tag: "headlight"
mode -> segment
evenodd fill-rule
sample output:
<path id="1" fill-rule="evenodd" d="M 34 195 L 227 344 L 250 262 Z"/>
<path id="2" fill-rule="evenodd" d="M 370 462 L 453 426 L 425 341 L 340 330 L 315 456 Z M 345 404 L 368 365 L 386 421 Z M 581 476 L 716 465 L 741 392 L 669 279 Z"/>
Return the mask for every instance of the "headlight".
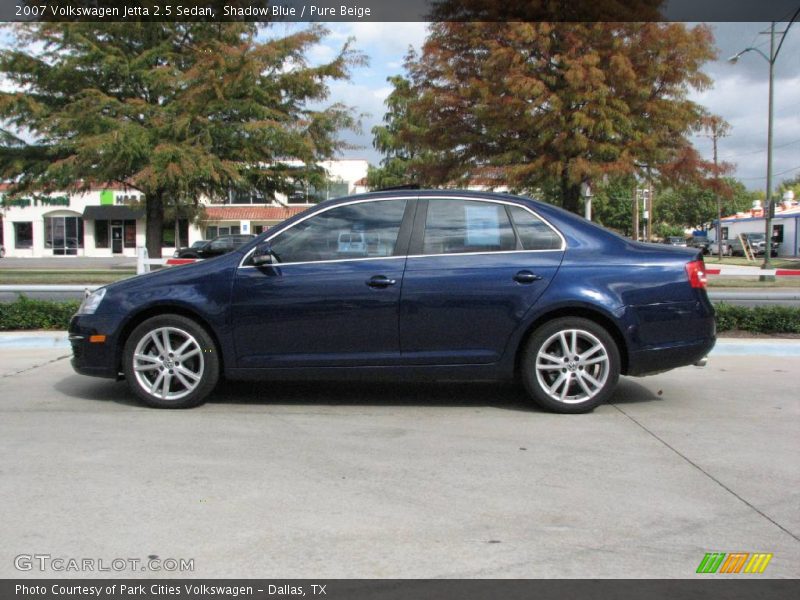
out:
<path id="1" fill-rule="evenodd" d="M 106 293 L 106 288 L 100 288 L 85 298 L 79 307 L 77 315 L 89 315 L 95 313 Z"/>
<path id="2" fill-rule="evenodd" d="M 179 256 L 179 252 L 177 249 L 175 252 L 174 250 L 173 256 L 174 258 L 178 258 Z"/>

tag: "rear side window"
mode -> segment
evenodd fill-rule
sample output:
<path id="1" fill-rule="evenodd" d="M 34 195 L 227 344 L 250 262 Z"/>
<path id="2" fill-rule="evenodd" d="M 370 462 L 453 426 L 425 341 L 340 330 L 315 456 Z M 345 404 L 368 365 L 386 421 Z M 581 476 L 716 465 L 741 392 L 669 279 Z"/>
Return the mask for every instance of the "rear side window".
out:
<path id="1" fill-rule="evenodd" d="M 430 200 L 428 207 L 423 244 L 423 254 L 452 254 L 474 252 L 516 250 L 516 239 L 504 205 L 487 202 L 456 200 Z"/>
<path id="2" fill-rule="evenodd" d="M 516 231 L 519 237 L 522 249 L 527 250 L 547 250 L 560 249 L 562 244 L 559 236 L 546 224 L 540 219 L 528 211 L 518 206 L 509 206 L 509 212 L 513 220 Z"/>

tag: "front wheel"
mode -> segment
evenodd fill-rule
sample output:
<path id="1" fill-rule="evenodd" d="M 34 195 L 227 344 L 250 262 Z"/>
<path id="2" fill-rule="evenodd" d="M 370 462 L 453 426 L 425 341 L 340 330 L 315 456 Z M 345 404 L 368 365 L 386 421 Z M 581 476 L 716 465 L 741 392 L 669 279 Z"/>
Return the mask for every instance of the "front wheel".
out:
<path id="1" fill-rule="evenodd" d="M 609 398 L 618 380 L 620 368 L 619 351 L 615 341 L 605 329 L 593 321 L 577 317 L 565 317 L 556 319 L 544 325 L 534 332 L 526 345 L 521 362 L 522 378 L 530 397 L 542 407 L 558 413 L 580 413 L 590 411 Z"/>
<path id="2" fill-rule="evenodd" d="M 215 386 L 219 377 L 220 364 L 215 345 L 207 331 L 191 319 L 178 315 L 162 315 L 148 319 L 135 328 L 126 342 L 124 350 L 123 367 L 127 382 L 132 391 L 149 406 L 160 408 L 188 408 L 202 404 Z"/>

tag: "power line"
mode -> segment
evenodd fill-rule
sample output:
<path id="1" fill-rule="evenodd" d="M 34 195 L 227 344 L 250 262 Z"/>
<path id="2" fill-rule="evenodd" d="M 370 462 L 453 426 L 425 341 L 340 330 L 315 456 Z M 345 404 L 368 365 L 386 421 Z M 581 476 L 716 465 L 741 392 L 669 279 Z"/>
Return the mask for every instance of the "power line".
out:
<path id="1" fill-rule="evenodd" d="M 775 177 L 789 173 L 800 169 L 800 165 L 777 173 L 773 173 L 773 177 Z M 755 177 L 739 178 L 737 179 L 744 180 L 762 180 L 766 179 L 766 176 L 759 177 Z"/>
<path id="2" fill-rule="evenodd" d="M 750 152 L 733 154 L 720 157 L 723 160 L 733 158 L 758 154 L 766 152 L 766 149 L 761 149 Z M 777 146 L 773 146 L 773 149 L 777 149 L 800 143 L 800 138 Z"/>

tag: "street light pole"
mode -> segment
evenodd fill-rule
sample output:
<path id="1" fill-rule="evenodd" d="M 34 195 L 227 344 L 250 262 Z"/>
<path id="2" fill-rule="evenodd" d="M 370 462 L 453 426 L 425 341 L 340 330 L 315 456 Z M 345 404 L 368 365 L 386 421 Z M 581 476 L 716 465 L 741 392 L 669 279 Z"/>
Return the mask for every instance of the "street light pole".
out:
<path id="1" fill-rule="evenodd" d="M 792 15 L 784 31 L 776 49 L 775 44 L 775 21 L 771 22 L 770 31 L 770 47 L 769 56 L 765 55 L 760 49 L 753 47 L 746 48 L 730 58 L 728 61 L 735 64 L 742 55 L 748 52 L 756 52 L 769 63 L 768 113 L 767 167 L 766 188 L 766 206 L 762 209 L 765 217 L 765 257 L 761 269 L 771 269 L 772 233 L 772 220 L 774 216 L 774 208 L 772 200 L 772 162 L 774 107 L 774 66 L 786 36 L 791 26 L 800 15 L 800 7 Z"/>
<path id="2" fill-rule="evenodd" d="M 764 260 L 761 269 L 771 269 L 772 235 L 772 221 L 774 214 L 774 207 L 772 199 L 772 164 L 774 108 L 774 67 L 776 55 L 774 50 L 775 38 L 775 22 L 772 22 L 770 29 L 770 58 L 769 62 L 768 111 L 768 132 L 766 194 L 766 201 L 767 205 L 764 209 L 765 221 L 765 249 Z"/>

